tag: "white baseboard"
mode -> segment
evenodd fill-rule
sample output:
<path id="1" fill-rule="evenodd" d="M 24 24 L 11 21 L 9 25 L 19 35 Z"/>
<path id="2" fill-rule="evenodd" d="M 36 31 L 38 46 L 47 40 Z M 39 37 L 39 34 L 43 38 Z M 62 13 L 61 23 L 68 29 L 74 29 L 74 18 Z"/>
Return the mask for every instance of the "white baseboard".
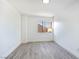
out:
<path id="1" fill-rule="evenodd" d="M 22 43 L 28 43 L 28 41 L 22 41 Z"/>
<path id="2" fill-rule="evenodd" d="M 74 51 L 69 50 L 71 49 L 66 48 L 60 43 L 56 41 L 55 42 L 66 50 L 73 55 L 79 59 L 79 55 Z"/>
<path id="3" fill-rule="evenodd" d="M 42 42 L 51 41 L 55 41 L 53 40 L 30 40 L 26 43 L 31 42 Z"/>
<path id="4" fill-rule="evenodd" d="M 2 56 L 1 57 L 0 59 L 4 59 L 14 51 L 21 43 L 22 42 L 18 42 L 18 44 L 14 47 L 11 49 L 10 50 L 10 51 L 6 53 Z"/>

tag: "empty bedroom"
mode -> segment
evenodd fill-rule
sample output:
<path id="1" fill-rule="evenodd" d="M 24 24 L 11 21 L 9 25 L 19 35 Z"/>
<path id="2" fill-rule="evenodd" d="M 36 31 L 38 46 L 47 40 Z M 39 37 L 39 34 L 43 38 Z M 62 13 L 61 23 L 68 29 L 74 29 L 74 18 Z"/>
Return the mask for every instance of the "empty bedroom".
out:
<path id="1" fill-rule="evenodd" d="M 79 59 L 79 0 L 0 0 L 0 59 Z"/>

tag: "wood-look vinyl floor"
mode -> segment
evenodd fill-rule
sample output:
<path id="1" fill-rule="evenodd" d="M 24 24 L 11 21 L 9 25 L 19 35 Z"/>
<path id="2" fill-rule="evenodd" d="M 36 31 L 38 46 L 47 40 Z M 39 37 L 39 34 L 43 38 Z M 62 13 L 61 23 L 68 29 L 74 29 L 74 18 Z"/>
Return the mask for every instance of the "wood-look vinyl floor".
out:
<path id="1" fill-rule="evenodd" d="M 36 43 L 28 43 L 20 45 L 13 53 L 9 55 L 6 59 L 77 59 L 77 58 L 65 50 L 54 42 L 40 42 Z"/>

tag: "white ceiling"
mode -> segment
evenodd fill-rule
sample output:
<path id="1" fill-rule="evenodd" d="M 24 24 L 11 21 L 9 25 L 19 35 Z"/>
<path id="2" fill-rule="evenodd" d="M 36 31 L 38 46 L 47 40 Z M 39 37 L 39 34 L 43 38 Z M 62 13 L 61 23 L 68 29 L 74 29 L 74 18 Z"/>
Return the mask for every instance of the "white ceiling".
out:
<path id="1" fill-rule="evenodd" d="M 78 3 L 79 4 L 79 0 L 50 0 L 50 3 L 49 4 L 44 4 L 42 3 L 42 0 L 8 0 L 9 3 L 12 4 L 21 14 L 29 14 L 29 15 L 49 16 L 50 18 L 51 16 L 55 15 L 61 12 L 63 12 L 67 10 L 70 10 L 71 11 L 71 9 L 74 9 L 76 7 L 77 8 L 79 7 Z M 78 5 L 78 6 L 77 5 Z M 77 7 L 76 6 L 77 6 Z"/>

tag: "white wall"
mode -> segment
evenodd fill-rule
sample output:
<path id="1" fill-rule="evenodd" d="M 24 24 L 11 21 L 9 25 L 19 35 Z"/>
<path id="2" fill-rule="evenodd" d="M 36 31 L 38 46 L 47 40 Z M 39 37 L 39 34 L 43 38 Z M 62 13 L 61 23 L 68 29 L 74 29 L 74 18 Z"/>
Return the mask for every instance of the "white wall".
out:
<path id="1" fill-rule="evenodd" d="M 39 24 L 40 20 L 44 20 L 49 22 L 54 20 L 51 19 L 53 18 L 46 17 L 36 16 L 29 16 L 25 15 L 21 17 L 23 18 L 22 19 L 23 25 L 27 24 L 26 25 L 23 29 L 23 34 L 24 32 L 23 37 L 26 37 L 22 39 L 24 43 L 26 40 L 26 42 L 30 42 L 41 41 L 53 41 L 53 35 L 54 37 L 53 33 L 38 33 L 38 22 Z M 26 36 L 25 34 L 26 32 Z M 24 39 L 25 39 L 25 40 L 24 41 Z"/>
<path id="2" fill-rule="evenodd" d="M 79 57 L 79 10 L 78 5 L 74 5 L 76 6 L 73 6 L 70 8 L 63 11 L 59 11 L 61 12 L 57 15 L 56 14 L 54 25 L 55 30 L 54 28 L 55 32 L 55 41 L 60 45 L 76 56 Z M 60 15 L 60 16 L 59 17 L 59 15 Z"/>
<path id="3" fill-rule="evenodd" d="M 21 18 L 19 13 L 13 8 L 11 8 L 13 7 L 9 5 L 8 2 L 7 2 L 4 0 L 0 0 L 0 58 L 2 59 L 2 58 L 7 56 L 20 44 L 21 40 Z"/>

